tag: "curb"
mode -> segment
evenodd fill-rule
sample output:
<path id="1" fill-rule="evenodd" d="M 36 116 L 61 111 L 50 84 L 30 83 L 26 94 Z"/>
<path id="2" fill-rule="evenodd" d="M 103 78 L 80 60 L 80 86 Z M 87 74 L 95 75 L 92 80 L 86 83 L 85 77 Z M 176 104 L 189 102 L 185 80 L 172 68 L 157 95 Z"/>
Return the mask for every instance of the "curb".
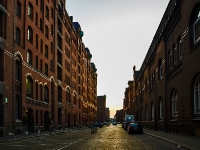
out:
<path id="1" fill-rule="evenodd" d="M 170 140 L 166 138 L 164 138 L 160 136 L 159 136 L 146 132 L 143 133 L 153 137 L 160 139 L 169 143 L 182 147 L 188 150 L 199 150 L 188 145 L 174 141 Z"/>

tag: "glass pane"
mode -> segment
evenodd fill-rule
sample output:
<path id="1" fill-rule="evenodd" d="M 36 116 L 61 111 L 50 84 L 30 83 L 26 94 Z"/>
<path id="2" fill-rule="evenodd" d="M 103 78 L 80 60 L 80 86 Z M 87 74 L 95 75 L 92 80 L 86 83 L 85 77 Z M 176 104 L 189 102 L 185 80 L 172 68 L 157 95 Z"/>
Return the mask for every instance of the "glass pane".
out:
<path id="1" fill-rule="evenodd" d="M 200 21 L 199 19 L 196 23 L 195 25 L 194 23 L 194 27 L 195 37 L 195 42 L 200 36 Z"/>

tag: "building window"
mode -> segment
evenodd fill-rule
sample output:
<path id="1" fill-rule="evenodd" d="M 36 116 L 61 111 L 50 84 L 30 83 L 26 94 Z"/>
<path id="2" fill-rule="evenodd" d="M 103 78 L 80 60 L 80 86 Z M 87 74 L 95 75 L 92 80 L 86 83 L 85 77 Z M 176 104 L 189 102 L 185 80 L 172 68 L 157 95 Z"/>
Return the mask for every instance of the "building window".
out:
<path id="1" fill-rule="evenodd" d="M 21 4 L 18 0 L 17 3 L 17 13 L 16 14 L 18 18 L 21 18 Z"/>
<path id="2" fill-rule="evenodd" d="M 77 99 L 75 91 L 74 94 L 74 105 L 77 105 Z"/>
<path id="3" fill-rule="evenodd" d="M 45 75 L 48 76 L 48 66 L 45 62 Z"/>
<path id="4" fill-rule="evenodd" d="M 40 30 L 43 31 L 43 25 L 41 17 L 40 20 Z"/>
<path id="5" fill-rule="evenodd" d="M 26 79 L 26 97 L 33 98 L 32 96 L 34 95 L 32 95 L 33 89 L 32 91 L 33 87 L 33 82 L 31 77 L 29 75 Z"/>
<path id="6" fill-rule="evenodd" d="M 21 62 L 18 60 L 16 60 L 16 80 L 19 82 L 21 82 Z"/>
<path id="7" fill-rule="evenodd" d="M 67 88 L 67 102 L 71 103 L 71 97 L 70 90 L 71 89 Z"/>
<path id="8" fill-rule="evenodd" d="M 161 80 L 163 75 L 162 65 L 162 61 L 163 60 L 159 59 L 158 66 L 158 81 L 160 81 Z"/>
<path id="9" fill-rule="evenodd" d="M 16 107 L 15 105 L 16 109 L 15 112 L 16 116 L 16 120 L 17 119 L 21 120 L 22 118 L 22 109 L 21 105 L 22 105 L 21 101 L 20 96 L 17 95 L 16 98 L 16 105 L 15 103 Z"/>
<path id="10" fill-rule="evenodd" d="M 146 104 L 145 115 L 146 113 L 145 117 L 146 115 L 146 122 L 148 119 L 148 108 Z"/>
<path id="11" fill-rule="evenodd" d="M 172 103 L 172 118 L 177 118 L 178 116 L 178 112 L 177 105 L 178 97 L 177 92 L 174 88 L 171 99 Z"/>
<path id="12" fill-rule="evenodd" d="M 47 102 L 48 104 L 49 100 L 49 91 L 47 86 L 45 86 L 44 89 L 44 102 Z"/>
<path id="13" fill-rule="evenodd" d="M 38 26 L 38 13 L 36 11 L 36 26 Z"/>
<path id="14" fill-rule="evenodd" d="M 41 38 L 40 49 L 40 53 L 43 53 L 43 40 Z"/>
<path id="15" fill-rule="evenodd" d="M 196 44 L 200 39 L 200 7 L 199 5 L 198 9 L 197 9 L 195 14 L 193 15 L 195 16 L 193 22 L 193 32 L 194 44 Z"/>
<path id="16" fill-rule="evenodd" d="M 151 120 L 154 120 L 154 105 L 152 101 L 151 106 Z"/>
<path id="17" fill-rule="evenodd" d="M 178 62 L 181 58 L 182 56 L 181 45 L 181 41 L 182 43 L 180 36 L 178 39 L 178 45 L 177 43 L 178 47 Z"/>
<path id="18" fill-rule="evenodd" d="M 48 47 L 49 46 L 45 45 L 45 57 L 48 58 Z"/>
<path id="19" fill-rule="evenodd" d="M 28 10 L 28 15 L 33 21 L 33 6 L 29 1 Z"/>
<path id="20" fill-rule="evenodd" d="M 58 102 L 62 103 L 62 87 L 60 86 L 58 86 Z"/>
<path id="21" fill-rule="evenodd" d="M 43 89 L 42 91 L 43 88 L 41 83 L 40 88 L 40 101 L 43 101 L 43 95 L 42 97 L 43 93 Z"/>
<path id="22" fill-rule="evenodd" d="M 28 49 L 27 56 L 27 63 L 31 65 L 32 65 L 32 52 L 29 50 Z"/>
<path id="23" fill-rule="evenodd" d="M 172 50 L 173 48 L 172 56 L 173 54 L 173 66 L 177 65 L 176 64 L 176 56 L 177 58 L 176 54 L 176 50 L 177 48 L 174 44 Z"/>
<path id="24" fill-rule="evenodd" d="M 32 44 L 33 40 L 33 31 L 31 27 L 29 25 L 28 28 L 28 39 Z"/>
<path id="25" fill-rule="evenodd" d="M 36 96 L 36 100 L 38 100 L 38 82 L 36 82 L 36 93 L 35 91 Z"/>
<path id="26" fill-rule="evenodd" d="M 38 34 L 36 34 L 36 49 L 38 49 Z"/>
<path id="27" fill-rule="evenodd" d="M 49 30 L 47 25 L 45 25 L 45 36 L 48 40 L 49 34 Z"/>
<path id="28" fill-rule="evenodd" d="M 171 68 L 171 51 L 169 49 L 168 54 L 168 67 L 170 71 Z"/>
<path id="29" fill-rule="evenodd" d="M 159 118 L 160 120 L 163 119 L 163 100 L 161 96 L 159 99 Z"/>
<path id="30" fill-rule="evenodd" d="M 200 76 L 199 74 L 195 81 L 194 88 L 194 114 L 196 115 L 200 115 Z"/>
<path id="31" fill-rule="evenodd" d="M 46 17 L 49 21 L 49 9 L 47 5 L 46 8 Z"/>
<path id="32" fill-rule="evenodd" d="M 40 61 L 40 70 L 42 73 L 42 65 L 43 67 L 42 62 L 42 58 Z"/>

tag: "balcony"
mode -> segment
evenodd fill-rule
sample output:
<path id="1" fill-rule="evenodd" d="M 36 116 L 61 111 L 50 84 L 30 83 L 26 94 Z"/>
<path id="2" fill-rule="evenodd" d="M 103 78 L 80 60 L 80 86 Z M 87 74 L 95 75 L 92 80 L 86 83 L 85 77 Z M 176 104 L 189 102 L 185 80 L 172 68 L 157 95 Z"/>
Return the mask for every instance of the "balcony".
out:
<path id="1" fill-rule="evenodd" d="M 0 39 L 0 48 L 3 48 L 5 41 L 1 36 Z"/>
<path id="2" fill-rule="evenodd" d="M 0 11 L 4 13 L 5 14 L 7 14 L 7 12 L 5 8 L 0 4 Z"/>
<path id="3" fill-rule="evenodd" d="M 4 83 L 2 82 L 0 82 L 0 94 L 3 95 L 4 95 Z"/>

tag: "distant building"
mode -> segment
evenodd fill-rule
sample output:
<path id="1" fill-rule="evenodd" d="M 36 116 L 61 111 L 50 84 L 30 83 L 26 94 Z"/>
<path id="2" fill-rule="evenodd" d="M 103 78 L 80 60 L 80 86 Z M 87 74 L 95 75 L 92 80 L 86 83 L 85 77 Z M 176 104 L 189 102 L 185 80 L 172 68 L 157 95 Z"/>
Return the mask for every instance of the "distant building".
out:
<path id="1" fill-rule="evenodd" d="M 106 119 L 106 110 L 105 112 L 106 108 L 106 96 L 104 95 L 102 96 L 97 96 L 97 122 L 104 122 Z"/>
<path id="2" fill-rule="evenodd" d="M 119 122 L 123 122 L 123 121 L 125 117 L 124 110 L 122 108 L 121 110 L 117 110 L 116 113 L 115 117 L 116 115 L 116 121 Z"/>
<path id="3" fill-rule="evenodd" d="M 110 112 L 109 108 L 106 108 L 105 111 L 106 117 L 105 121 L 109 121 L 110 119 Z"/>

